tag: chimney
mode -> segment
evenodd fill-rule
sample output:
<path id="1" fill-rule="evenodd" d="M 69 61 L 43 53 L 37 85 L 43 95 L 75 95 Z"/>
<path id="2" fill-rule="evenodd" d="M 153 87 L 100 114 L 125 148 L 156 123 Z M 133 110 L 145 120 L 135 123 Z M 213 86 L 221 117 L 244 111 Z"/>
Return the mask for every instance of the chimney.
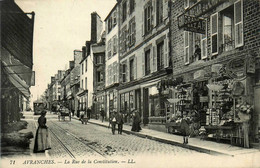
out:
<path id="1" fill-rule="evenodd" d="M 86 56 L 90 55 L 90 51 L 91 41 L 86 41 Z"/>
<path id="2" fill-rule="evenodd" d="M 72 69 L 74 68 L 74 61 L 69 61 L 69 68 Z"/>
<path id="3" fill-rule="evenodd" d="M 77 67 L 75 66 L 79 65 L 79 63 L 82 59 L 82 51 L 78 50 L 74 50 L 74 65 L 75 63 L 74 67 Z"/>
<path id="4" fill-rule="evenodd" d="M 92 13 L 91 14 L 91 42 L 94 43 L 95 43 L 100 39 L 101 33 L 103 29 L 103 23 L 99 15 L 95 12 L 94 12 Z"/>

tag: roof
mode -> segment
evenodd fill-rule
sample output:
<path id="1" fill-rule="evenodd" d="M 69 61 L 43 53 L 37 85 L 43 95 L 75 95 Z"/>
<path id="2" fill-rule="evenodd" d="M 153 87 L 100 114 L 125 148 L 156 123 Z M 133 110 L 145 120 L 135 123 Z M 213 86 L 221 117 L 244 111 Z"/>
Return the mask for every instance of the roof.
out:
<path id="1" fill-rule="evenodd" d="M 118 4 L 117 2 L 114 7 L 112 9 L 107 16 L 104 21 L 106 21 L 108 18 L 108 16 L 109 18 L 112 13 L 116 8 Z"/>

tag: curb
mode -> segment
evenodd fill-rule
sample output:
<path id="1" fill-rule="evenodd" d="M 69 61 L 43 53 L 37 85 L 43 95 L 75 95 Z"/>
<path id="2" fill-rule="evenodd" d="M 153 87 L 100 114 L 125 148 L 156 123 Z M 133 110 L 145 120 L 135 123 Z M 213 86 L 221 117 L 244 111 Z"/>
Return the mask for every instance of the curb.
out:
<path id="1" fill-rule="evenodd" d="M 174 141 L 156 137 L 139 133 L 137 132 L 133 132 L 128 130 L 124 130 L 123 128 L 123 132 L 127 134 L 131 134 L 139 137 L 146 138 L 157 141 L 159 142 L 173 145 L 188 149 L 197 151 L 202 153 L 206 153 L 212 155 L 224 155 L 233 157 L 234 155 L 226 153 L 213 150 L 207 149 L 200 147 L 192 145 L 185 145 L 179 142 Z M 89 123 L 101 126 L 107 128 L 107 126 L 102 124 L 97 123 L 89 121 L 88 121 Z"/>

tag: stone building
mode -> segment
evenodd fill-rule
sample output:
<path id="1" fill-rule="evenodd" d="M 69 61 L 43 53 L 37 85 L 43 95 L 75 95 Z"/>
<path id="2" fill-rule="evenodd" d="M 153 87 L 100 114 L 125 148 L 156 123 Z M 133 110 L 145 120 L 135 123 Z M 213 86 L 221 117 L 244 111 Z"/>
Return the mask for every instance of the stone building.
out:
<path id="1" fill-rule="evenodd" d="M 173 99 L 174 117 L 179 116 L 184 117 L 193 115 L 195 110 L 199 113 L 201 126 L 205 126 L 206 130 L 214 136 L 218 136 L 215 129 L 217 125 L 222 133 L 220 139 L 231 139 L 236 142 L 237 138 L 241 138 L 240 134 L 242 119 L 238 117 L 237 106 L 241 100 L 250 105 L 255 105 L 254 109 L 251 114 L 249 135 L 251 142 L 255 141 L 258 133 L 259 114 L 260 110 L 258 103 L 259 92 L 259 33 L 257 35 L 259 19 L 259 1 L 254 0 L 248 1 L 243 0 L 217 1 L 176 0 L 172 3 L 173 8 L 171 12 L 171 25 L 170 29 L 171 35 L 171 56 L 173 60 Z M 232 127 L 224 126 L 230 124 L 230 119 L 235 123 Z M 243 100 L 242 96 L 247 98 Z"/>
<path id="2" fill-rule="evenodd" d="M 105 64 L 106 68 L 105 74 L 106 78 L 105 84 L 106 96 L 104 100 L 106 105 L 104 109 L 106 113 L 106 117 L 109 117 L 109 115 L 113 110 L 117 111 L 118 109 L 118 93 L 117 88 L 119 84 L 119 59 L 118 34 L 119 30 L 118 29 L 118 4 L 116 4 L 113 8 L 108 15 L 105 20 L 106 43 L 106 51 Z"/>
<path id="3" fill-rule="evenodd" d="M 170 52 L 169 45 L 170 41 L 169 26 L 169 19 L 170 5 L 171 1 L 151 0 L 140 1 L 132 0 L 118 0 L 119 18 L 118 22 L 119 28 L 119 58 L 120 62 L 119 71 L 119 80 L 120 84 L 118 88 L 119 94 L 118 100 L 120 105 L 119 109 L 123 111 L 128 117 L 127 121 L 129 122 L 129 118 L 133 110 L 136 109 L 141 115 L 143 124 L 148 126 L 149 128 L 160 129 L 163 127 L 159 124 L 165 121 L 165 98 L 159 91 L 157 85 L 162 79 L 166 78 L 169 73 L 171 73 L 169 54 Z"/>

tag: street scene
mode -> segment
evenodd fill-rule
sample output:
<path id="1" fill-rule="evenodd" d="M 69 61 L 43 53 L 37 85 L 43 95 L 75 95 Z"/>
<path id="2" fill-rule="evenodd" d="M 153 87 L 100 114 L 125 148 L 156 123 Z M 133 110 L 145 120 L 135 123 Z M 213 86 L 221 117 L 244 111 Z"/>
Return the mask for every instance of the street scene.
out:
<path id="1" fill-rule="evenodd" d="M 0 2 L 1 14 L 1 158 L 3 167 L 34 167 L 41 163 L 45 166 L 92 167 L 260 167 L 260 150 L 260 56 L 259 15 L 260 1 L 256 0 L 97 0 L 44 0 L 4 0 Z"/>

